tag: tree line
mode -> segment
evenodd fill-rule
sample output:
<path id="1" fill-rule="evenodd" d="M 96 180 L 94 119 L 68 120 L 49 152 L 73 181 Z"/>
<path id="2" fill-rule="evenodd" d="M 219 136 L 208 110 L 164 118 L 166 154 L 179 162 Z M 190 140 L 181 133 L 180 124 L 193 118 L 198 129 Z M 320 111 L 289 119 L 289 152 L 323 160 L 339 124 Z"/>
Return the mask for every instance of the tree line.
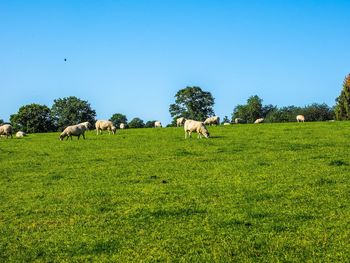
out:
<path id="1" fill-rule="evenodd" d="M 74 96 L 60 98 L 55 100 L 51 108 L 45 105 L 37 104 L 35 103 L 22 106 L 19 108 L 18 112 L 10 116 L 10 123 L 15 130 L 20 130 L 29 133 L 45 132 L 62 131 L 67 126 L 87 121 L 93 124 L 96 120 L 96 111 L 91 106 L 89 102 L 78 98 Z M 154 121 L 149 121 L 145 123 L 139 118 L 133 118 L 129 123 L 126 115 L 119 113 L 114 113 L 109 120 L 118 128 L 122 122 L 125 124 L 127 128 L 133 128 L 154 127 Z M 0 119 L 0 124 L 4 124 L 4 121 Z"/>
<path id="2" fill-rule="evenodd" d="M 248 123 L 252 123 L 259 118 L 264 118 L 266 122 L 290 122 L 295 121 L 295 117 L 300 114 L 304 115 L 307 121 L 321 121 L 334 119 L 339 120 L 350 120 L 350 74 L 345 77 L 340 95 L 335 99 L 336 103 L 334 107 L 330 107 L 326 104 L 313 103 L 304 107 L 291 106 L 279 107 L 272 105 L 263 105 L 263 101 L 259 96 L 255 95 L 248 98 L 246 104 L 238 105 L 234 108 L 230 118 L 226 115 L 222 120 L 223 123 L 228 122 L 233 122 L 237 117 Z M 88 121 L 93 124 L 96 120 L 96 112 L 87 101 L 78 98 L 73 96 L 61 98 L 55 100 L 51 108 L 45 105 L 33 104 L 25 105 L 19 108 L 18 112 L 10 116 L 10 122 L 15 130 L 21 130 L 28 133 L 43 132 L 61 131 L 66 127 L 70 125 Z M 176 119 L 180 117 L 203 121 L 207 118 L 214 115 L 214 106 L 215 100 L 213 96 L 210 92 L 204 91 L 199 87 L 193 86 L 179 90 L 175 95 L 175 102 L 169 106 L 169 111 L 173 121 L 167 126 L 176 126 Z M 114 113 L 109 120 L 118 128 L 122 122 L 129 128 L 147 128 L 154 127 L 155 119 L 145 122 L 138 117 L 134 118 L 129 122 L 126 116 L 120 113 Z M 4 123 L 0 118 L 0 125 Z"/>
<path id="3" fill-rule="evenodd" d="M 304 115 L 307 121 L 322 121 L 335 119 L 338 120 L 350 120 L 350 74 L 345 77 L 340 95 L 336 99 L 336 105 L 331 107 L 324 103 L 314 103 L 303 107 L 291 106 L 280 107 L 273 105 L 263 105 L 263 101 L 259 96 L 255 95 L 248 98 L 246 104 L 238 105 L 234 108 L 230 120 L 227 115 L 222 119 L 222 123 L 229 122 L 233 123 L 237 117 L 247 123 L 252 123 L 259 118 L 264 118 L 264 122 L 291 122 L 296 120 L 296 115 Z M 213 109 L 214 103 L 214 98 L 210 92 L 203 91 L 200 87 L 186 87 L 175 94 L 175 103 L 170 105 L 169 110 L 170 114 L 173 118 L 172 125 L 175 126 L 177 118 L 182 117 L 203 121 L 207 118 L 215 114 Z"/>

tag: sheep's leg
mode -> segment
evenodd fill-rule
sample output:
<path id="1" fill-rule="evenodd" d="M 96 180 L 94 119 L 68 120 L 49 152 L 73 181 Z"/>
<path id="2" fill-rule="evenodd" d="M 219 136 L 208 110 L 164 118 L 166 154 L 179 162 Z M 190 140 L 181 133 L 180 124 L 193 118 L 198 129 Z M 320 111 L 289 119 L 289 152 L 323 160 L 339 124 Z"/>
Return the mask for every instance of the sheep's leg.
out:
<path id="1" fill-rule="evenodd" d="M 83 138 L 85 141 L 85 135 L 86 134 L 82 133 Z"/>

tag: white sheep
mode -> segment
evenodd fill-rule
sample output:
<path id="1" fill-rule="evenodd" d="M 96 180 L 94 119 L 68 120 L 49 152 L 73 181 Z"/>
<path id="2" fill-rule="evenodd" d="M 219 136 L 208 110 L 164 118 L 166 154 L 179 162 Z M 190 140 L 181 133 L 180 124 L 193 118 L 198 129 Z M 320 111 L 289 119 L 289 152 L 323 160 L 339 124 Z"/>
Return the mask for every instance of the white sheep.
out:
<path id="1" fill-rule="evenodd" d="M 155 121 L 154 126 L 155 128 L 159 128 L 160 127 L 161 129 L 162 125 L 160 121 Z"/>
<path id="2" fill-rule="evenodd" d="M 218 125 L 220 124 L 220 118 L 217 116 L 213 116 L 208 118 L 204 121 L 205 126 L 206 125 L 215 125 L 213 124 Z"/>
<path id="3" fill-rule="evenodd" d="M 302 115 L 297 115 L 296 118 L 297 122 L 304 122 L 305 121 L 305 117 Z"/>
<path id="4" fill-rule="evenodd" d="M 22 138 L 27 135 L 26 133 L 22 131 L 18 131 L 16 134 L 16 138 Z"/>
<path id="5" fill-rule="evenodd" d="M 85 134 L 86 128 L 85 126 L 81 124 L 76 124 L 78 125 L 74 125 L 66 127 L 64 130 L 60 135 L 59 139 L 60 138 L 61 142 L 66 136 L 68 141 L 69 136 L 70 137 L 72 141 L 72 136 L 77 136 L 79 141 L 80 136 L 82 135 L 85 140 Z"/>
<path id="6" fill-rule="evenodd" d="M 102 130 L 108 130 L 109 134 L 112 132 L 112 134 L 115 134 L 116 130 L 116 128 L 111 121 L 102 120 L 98 120 L 97 122 L 96 120 L 95 126 L 97 134 L 102 134 Z"/>
<path id="7" fill-rule="evenodd" d="M 198 138 L 202 138 L 202 135 L 207 138 L 209 138 L 209 133 L 206 127 L 203 122 L 192 120 L 186 120 L 184 126 L 185 135 L 185 139 L 186 139 L 188 134 L 191 139 L 191 133 L 193 132 L 197 132 L 198 134 Z"/>
<path id="8" fill-rule="evenodd" d="M 7 139 L 10 135 L 12 139 L 13 138 L 13 134 L 12 136 L 13 131 L 12 126 L 9 124 L 5 124 L 1 126 L 0 127 L 0 135 L 6 137 Z"/>
<path id="9" fill-rule="evenodd" d="M 236 123 L 234 124 L 242 124 L 247 122 L 240 118 L 235 118 L 234 122 Z"/>
<path id="10" fill-rule="evenodd" d="M 258 124 L 263 122 L 264 120 L 264 118 L 258 118 L 260 119 L 256 119 L 254 123 L 254 124 Z"/>

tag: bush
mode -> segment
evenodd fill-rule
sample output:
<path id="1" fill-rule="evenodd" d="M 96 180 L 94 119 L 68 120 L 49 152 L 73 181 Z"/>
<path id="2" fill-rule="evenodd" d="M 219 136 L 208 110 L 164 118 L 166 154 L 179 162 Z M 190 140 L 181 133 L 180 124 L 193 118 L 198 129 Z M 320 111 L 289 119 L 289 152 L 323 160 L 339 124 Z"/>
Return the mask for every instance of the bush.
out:
<path id="1" fill-rule="evenodd" d="M 128 124 L 129 127 L 132 128 L 143 128 L 145 125 L 143 121 L 144 120 L 140 120 L 142 119 L 135 117 L 137 118 L 132 119 Z"/>

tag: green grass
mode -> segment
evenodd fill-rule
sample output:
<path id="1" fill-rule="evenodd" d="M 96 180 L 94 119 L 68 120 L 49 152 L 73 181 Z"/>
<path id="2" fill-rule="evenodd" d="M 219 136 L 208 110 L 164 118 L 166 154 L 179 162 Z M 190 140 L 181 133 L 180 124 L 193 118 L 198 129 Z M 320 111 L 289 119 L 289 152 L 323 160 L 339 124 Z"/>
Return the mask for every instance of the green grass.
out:
<path id="1" fill-rule="evenodd" d="M 350 122 L 321 123 L 242 125 L 209 127 L 212 138 L 184 140 L 183 128 L 121 130 L 115 135 L 96 136 L 91 130 L 86 136 L 87 140 L 58 141 L 58 133 L 44 134 L 34 134 L 22 139 L 0 139 L 0 261 L 29 262 L 124 261 L 217 262 L 349 262 L 350 258 L 350 187 Z"/>

